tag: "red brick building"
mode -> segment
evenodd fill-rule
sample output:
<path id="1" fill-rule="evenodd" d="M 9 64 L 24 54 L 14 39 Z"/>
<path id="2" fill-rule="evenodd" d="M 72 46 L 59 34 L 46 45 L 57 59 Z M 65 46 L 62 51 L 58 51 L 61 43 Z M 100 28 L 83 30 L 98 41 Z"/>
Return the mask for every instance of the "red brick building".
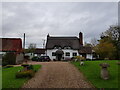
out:
<path id="1" fill-rule="evenodd" d="M 19 38 L 0 38 L 0 54 L 4 55 L 5 54 L 8 52 L 11 52 L 15 54 L 16 56 L 16 64 L 17 64 L 23 61 L 24 57 L 23 56 L 22 44 L 22 40 Z"/>

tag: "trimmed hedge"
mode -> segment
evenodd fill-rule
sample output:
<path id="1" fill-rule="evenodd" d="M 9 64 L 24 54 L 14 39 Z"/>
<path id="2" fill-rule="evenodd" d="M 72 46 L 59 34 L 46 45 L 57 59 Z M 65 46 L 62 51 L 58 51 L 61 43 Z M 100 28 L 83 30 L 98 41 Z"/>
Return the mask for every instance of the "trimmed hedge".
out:
<path id="1" fill-rule="evenodd" d="M 6 65 L 5 68 L 9 68 L 13 67 L 13 65 Z"/>
<path id="2" fill-rule="evenodd" d="M 33 68 L 34 70 L 33 65 L 25 64 L 23 64 L 20 66 L 27 67 L 28 70 L 33 70 Z"/>
<path id="3" fill-rule="evenodd" d="M 16 74 L 16 78 L 26 78 L 26 77 L 30 78 L 34 76 L 35 72 L 36 71 L 30 70 L 26 70 L 28 71 L 17 72 Z"/>
<path id="4" fill-rule="evenodd" d="M 25 67 L 30 65 L 28 64 L 22 64 L 21 66 Z"/>

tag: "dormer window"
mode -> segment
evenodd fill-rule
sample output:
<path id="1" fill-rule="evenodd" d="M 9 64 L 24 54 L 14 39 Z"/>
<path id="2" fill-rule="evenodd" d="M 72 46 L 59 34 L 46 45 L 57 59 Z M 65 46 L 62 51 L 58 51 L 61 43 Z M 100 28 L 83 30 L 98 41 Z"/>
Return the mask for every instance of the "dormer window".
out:
<path id="1" fill-rule="evenodd" d="M 63 49 L 60 47 L 58 47 L 58 49 Z"/>
<path id="2" fill-rule="evenodd" d="M 54 47 L 54 49 L 57 49 L 57 47 Z"/>
<path id="3" fill-rule="evenodd" d="M 64 49 L 71 49 L 71 47 L 69 46 L 65 46 Z"/>
<path id="4" fill-rule="evenodd" d="M 55 44 L 54 49 L 62 49 L 62 47 L 58 45 L 56 45 Z"/>

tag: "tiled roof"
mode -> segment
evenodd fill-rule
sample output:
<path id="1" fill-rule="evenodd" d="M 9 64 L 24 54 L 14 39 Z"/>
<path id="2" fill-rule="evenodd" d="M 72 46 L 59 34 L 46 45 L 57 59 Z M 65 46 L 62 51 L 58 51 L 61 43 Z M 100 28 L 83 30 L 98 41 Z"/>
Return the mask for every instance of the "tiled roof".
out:
<path id="1" fill-rule="evenodd" d="M 22 51 L 22 40 L 19 38 L 0 38 L 0 51 L 18 51 L 16 52 Z"/>
<path id="2" fill-rule="evenodd" d="M 80 46 L 79 53 L 82 54 L 86 54 L 84 53 L 91 54 L 92 53 L 92 49 L 93 48 L 89 47 L 82 46 L 81 48 Z"/>

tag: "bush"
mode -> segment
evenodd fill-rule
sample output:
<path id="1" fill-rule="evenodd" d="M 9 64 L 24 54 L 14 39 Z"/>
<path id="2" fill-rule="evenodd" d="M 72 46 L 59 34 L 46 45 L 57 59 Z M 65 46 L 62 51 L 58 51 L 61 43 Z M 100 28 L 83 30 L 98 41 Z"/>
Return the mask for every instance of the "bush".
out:
<path id="1" fill-rule="evenodd" d="M 27 67 L 28 70 L 33 70 L 33 68 L 34 70 L 33 65 L 25 64 L 23 64 L 20 66 Z"/>
<path id="2" fill-rule="evenodd" d="M 91 59 L 86 59 L 86 61 L 91 61 Z"/>
<path id="3" fill-rule="evenodd" d="M 21 66 L 25 67 L 30 65 L 28 64 L 22 64 Z"/>
<path id="4" fill-rule="evenodd" d="M 6 65 L 5 68 L 9 68 L 13 67 L 13 65 Z"/>
<path id="5" fill-rule="evenodd" d="M 2 66 L 4 66 L 8 65 L 8 64 L 4 59 L 2 62 Z"/>
<path id="6" fill-rule="evenodd" d="M 31 70 L 35 69 L 33 67 L 33 65 L 29 65 L 29 69 Z"/>
<path id="7" fill-rule="evenodd" d="M 10 52 L 8 53 L 6 53 L 2 58 L 2 66 L 8 65 L 12 65 L 16 64 L 16 55 L 14 53 Z"/>
<path id="8" fill-rule="evenodd" d="M 36 56 L 32 58 L 32 61 L 39 61 L 39 57 Z"/>
<path id="9" fill-rule="evenodd" d="M 18 72 L 16 74 L 16 78 L 26 78 L 26 77 L 30 78 L 34 76 L 35 72 L 32 70 L 26 70 L 28 71 L 24 71 Z"/>
<path id="10" fill-rule="evenodd" d="M 85 58 L 81 56 L 76 56 L 73 58 L 78 60 L 77 61 L 81 60 L 85 60 Z"/>

